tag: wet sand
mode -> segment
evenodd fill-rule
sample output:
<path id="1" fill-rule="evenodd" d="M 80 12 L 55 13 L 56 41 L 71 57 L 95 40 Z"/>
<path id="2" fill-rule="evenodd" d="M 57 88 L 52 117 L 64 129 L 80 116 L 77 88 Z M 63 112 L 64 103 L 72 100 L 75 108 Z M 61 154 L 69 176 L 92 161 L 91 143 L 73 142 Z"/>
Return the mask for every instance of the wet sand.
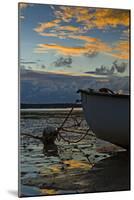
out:
<path id="1" fill-rule="evenodd" d="M 129 153 L 123 149 L 112 144 L 101 140 L 95 137 L 92 132 L 88 132 L 92 134 L 86 136 L 83 140 L 77 143 L 68 143 L 62 140 L 56 142 L 55 149 L 51 150 L 48 154 L 43 151 L 43 144 L 39 141 L 29 137 L 25 136 L 21 136 L 20 157 L 20 188 L 19 190 L 20 196 L 27 197 L 25 196 L 46 195 L 69 194 L 87 193 L 92 192 L 102 192 L 128 190 L 130 189 L 129 170 L 130 167 L 129 162 Z M 68 111 L 57 111 L 53 112 L 45 111 L 39 113 L 35 112 L 22 112 L 21 119 L 21 133 L 27 133 L 35 135 L 41 135 L 45 125 L 52 125 L 58 127 L 61 123 L 65 116 Z M 81 110 L 74 111 L 73 120 L 71 117 L 66 125 L 66 126 L 70 126 L 74 122 L 75 117 L 79 120 L 83 118 L 83 114 Z M 80 136 L 74 133 L 62 133 L 65 137 L 75 141 Z M 87 124 L 84 120 L 82 123 L 83 128 L 87 128 Z"/>

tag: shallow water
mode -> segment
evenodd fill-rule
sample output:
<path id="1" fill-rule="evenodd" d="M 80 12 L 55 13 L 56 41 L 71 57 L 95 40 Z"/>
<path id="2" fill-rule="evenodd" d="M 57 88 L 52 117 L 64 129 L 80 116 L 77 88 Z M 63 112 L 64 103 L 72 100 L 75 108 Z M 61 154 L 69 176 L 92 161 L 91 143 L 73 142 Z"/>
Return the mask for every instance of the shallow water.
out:
<path id="1" fill-rule="evenodd" d="M 27 111 L 23 110 L 21 113 L 20 130 L 20 186 L 19 190 L 20 196 L 52 195 L 57 194 L 81 193 L 88 192 L 95 192 L 93 180 L 87 180 L 87 176 L 93 169 L 94 165 L 100 161 L 109 157 L 119 151 L 124 151 L 118 147 L 107 142 L 105 142 L 96 138 L 90 130 L 89 133 L 81 142 L 75 143 L 78 138 L 80 138 L 80 134 L 72 132 L 78 128 L 76 127 L 71 128 L 71 131 L 62 133 L 62 135 L 66 138 L 74 141 L 74 143 L 68 143 L 62 140 L 56 141 L 54 146 L 47 152 L 44 151 L 43 145 L 40 140 L 37 140 L 33 138 L 23 135 L 24 133 L 38 136 L 42 136 L 43 129 L 48 125 L 59 127 L 67 114 L 69 110 L 56 110 L 52 111 L 46 110 L 31 111 Z M 84 129 L 89 129 L 84 119 L 83 114 L 81 110 L 75 110 L 72 118 L 70 118 L 65 125 L 67 127 L 71 127 L 82 119 L 81 127 Z"/>

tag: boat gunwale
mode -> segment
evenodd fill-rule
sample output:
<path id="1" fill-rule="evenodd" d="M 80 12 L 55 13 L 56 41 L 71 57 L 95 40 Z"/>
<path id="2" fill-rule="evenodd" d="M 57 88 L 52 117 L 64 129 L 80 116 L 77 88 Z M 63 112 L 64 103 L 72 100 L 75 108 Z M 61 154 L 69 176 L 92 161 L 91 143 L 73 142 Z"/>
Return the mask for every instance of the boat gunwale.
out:
<path id="1" fill-rule="evenodd" d="M 99 96 L 115 97 L 116 98 L 128 98 L 129 100 L 130 96 L 128 93 L 128 95 L 126 94 L 120 94 L 116 93 L 118 94 L 105 93 L 93 91 L 89 91 L 80 89 L 77 91 L 77 93 L 82 92 L 80 93 L 84 93 L 88 95 Z"/>

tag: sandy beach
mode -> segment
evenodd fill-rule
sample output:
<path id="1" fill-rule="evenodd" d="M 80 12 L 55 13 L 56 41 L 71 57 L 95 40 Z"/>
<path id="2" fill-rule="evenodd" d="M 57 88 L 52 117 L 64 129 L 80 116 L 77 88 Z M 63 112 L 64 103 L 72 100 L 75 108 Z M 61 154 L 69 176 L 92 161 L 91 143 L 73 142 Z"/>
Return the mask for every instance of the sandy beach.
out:
<path id="1" fill-rule="evenodd" d="M 42 143 L 38 140 L 23 135 L 23 132 L 37 136 L 41 136 L 43 130 L 46 125 L 50 125 L 58 128 L 67 114 L 68 110 L 64 109 L 62 110 L 50 110 L 27 111 L 23 110 L 21 113 L 20 132 L 21 139 L 20 152 L 20 177 L 19 190 L 20 196 L 27 197 L 27 196 L 44 195 L 73 194 L 95 192 L 100 192 L 130 190 L 130 169 L 129 152 L 108 142 L 98 139 L 90 130 L 88 135 L 81 141 L 76 144 L 75 141 L 81 136 L 72 132 L 62 132 L 62 135 L 66 138 L 75 142 L 73 143 L 66 142 L 61 139 L 56 141 L 54 146 L 49 153 L 44 152 Z M 70 126 L 74 123 L 75 119 L 79 120 L 83 119 L 81 126 L 85 129 L 88 128 L 83 116 L 83 113 L 81 109 L 76 109 L 73 114 L 66 124 L 66 128 Z"/>

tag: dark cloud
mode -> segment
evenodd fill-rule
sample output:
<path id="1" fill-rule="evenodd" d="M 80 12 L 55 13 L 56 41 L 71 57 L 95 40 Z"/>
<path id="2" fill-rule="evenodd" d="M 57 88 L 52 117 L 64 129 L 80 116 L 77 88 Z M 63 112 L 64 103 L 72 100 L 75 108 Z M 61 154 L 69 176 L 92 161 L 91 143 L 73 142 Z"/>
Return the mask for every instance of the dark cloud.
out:
<path id="1" fill-rule="evenodd" d="M 121 73 L 125 72 L 128 65 L 127 63 L 123 62 L 120 64 L 117 63 L 117 61 L 116 59 L 113 63 L 113 67 L 116 67 L 114 68 L 118 71 L 117 72 Z"/>
<path id="2" fill-rule="evenodd" d="M 53 63 L 54 66 L 59 67 L 71 67 L 72 62 L 72 58 L 70 56 L 68 57 L 60 57 L 54 62 Z"/>
<path id="3" fill-rule="evenodd" d="M 96 68 L 96 72 L 95 70 L 96 74 L 104 74 L 109 75 L 113 74 L 115 70 L 114 66 L 113 66 L 109 69 L 103 65 L 102 65 L 98 68 Z"/>
<path id="4" fill-rule="evenodd" d="M 97 56 L 98 54 L 98 52 L 94 51 L 91 51 L 84 53 L 84 57 L 85 56 L 89 58 L 92 58 Z"/>
<path id="5" fill-rule="evenodd" d="M 75 102 L 75 100 L 80 98 L 76 92 L 79 89 L 86 89 L 88 88 L 97 89 L 97 90 L 101 88 L 106 87 L 116 92 L 120 91 L 121 89 L 124 93 L 128 93 L 129 89 L 129 79 L 128 77 L 124 77 L 110 76 L 107 78 L 98 78 L 87 76 L 89 77 L 81 76 L 72 76 L 60 75 L 52 73 L 39 72 L 31 71 L 30 70 L 25 73 L 21 74 L 21 103 L 70 103 Z"/>
<path id="6" fill-rule="evenodd" d="M 47 67 L 45 65 L 41 65 L 41 68 L 44 69 Z"/>
<path id="7" fill-rule="evenodd" d="M 87 73 L 91 73 L 103 75 L 111 75 L 115 73 L 113 72 L 124 73 L 125 72 L 128 65 L 127 63 L 123 62 L 119 64 L 117 60 L 116 60 L 112 63 L 111 68 L 107 68 L 106 66 L 102 65 L 99 67 L 94 70 L 96 71 L 90 72 L 85 72 Z"/>
<path id="8" fill-rule="evenodd" d="M 94 73 L 97 74 L 106 75 L 110 75 L 114 74 L 115 70 L 116 71 L 120 73 L 124 73 L 125 72 L 128 65 L 127 63 L 123 62 L 119 64 L 119 62 L 118 64 L 116 59 L 112 64 L 111 68 L 107 68 L 106 66 L 102 65 L 100 67 L 96 68 Z"/>
<path id="9" fill-rule="evenodd" d="M 21 64 L 36 64 L 36 62 L 30 61 L 21 61 Z"/>
<path id="10" fill-rule="evenodd" d="M 33 68 L 30 66 L 26 67 L 30 70 Z"/>

